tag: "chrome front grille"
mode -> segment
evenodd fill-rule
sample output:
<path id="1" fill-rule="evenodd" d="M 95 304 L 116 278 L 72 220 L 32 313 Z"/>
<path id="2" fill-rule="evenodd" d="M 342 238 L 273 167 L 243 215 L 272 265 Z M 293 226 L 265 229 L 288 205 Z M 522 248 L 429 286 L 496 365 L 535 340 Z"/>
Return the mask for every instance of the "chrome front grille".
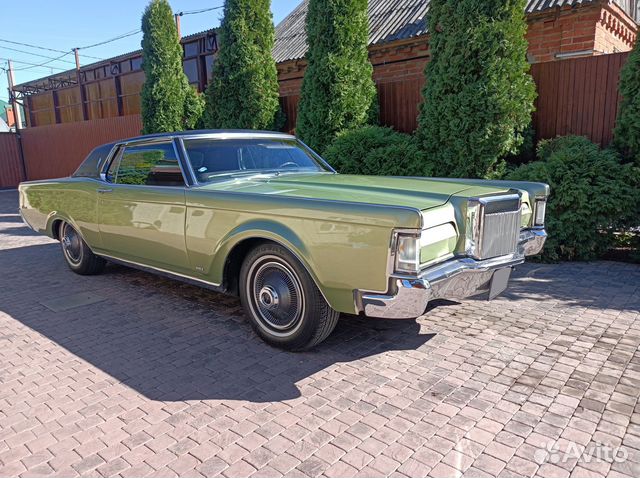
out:
<path id="1" fill-rule="evenodd" d="M 506 195 L 469 199 L 467 216 L 466 247 L 467 254 L 477 259 L 486 259 L 511 254 L 516 252 L 519 237 L 521 221 L 521 203 L 519 194 Z"/>

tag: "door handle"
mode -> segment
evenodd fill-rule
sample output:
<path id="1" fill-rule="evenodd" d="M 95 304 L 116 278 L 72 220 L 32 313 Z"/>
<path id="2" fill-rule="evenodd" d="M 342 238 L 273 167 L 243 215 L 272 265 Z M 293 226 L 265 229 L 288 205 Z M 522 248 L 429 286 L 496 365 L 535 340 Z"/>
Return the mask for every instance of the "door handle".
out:
<path id="1" fill-rule="evenodd" d="M 113 191 L 113 189 L 107 188 L 101 188 L 96 191 L 100 194 L 112 193 Z"/>

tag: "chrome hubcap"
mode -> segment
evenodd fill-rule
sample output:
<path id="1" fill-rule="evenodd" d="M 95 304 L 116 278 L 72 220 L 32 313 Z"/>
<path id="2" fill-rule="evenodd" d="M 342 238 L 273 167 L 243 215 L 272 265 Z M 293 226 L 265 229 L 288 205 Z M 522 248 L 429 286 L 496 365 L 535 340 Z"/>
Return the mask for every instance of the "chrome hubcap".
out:
<path id="1" fill-rule="evenodd" d="M 78 234 L 72 227 L 65 225 L 64 228 L 64 233 L 62 239 L 62 246 L 65 254 L 68 260 L 75 265 L 81 261 L 82 251 L 81 244 L 81 240 Z"/>
<path id="2" fill-rule="evenodd" d="M 268 285 L 263 287 L 259 293 L 259 300 L 261 305 L 270 310 L 278 309 L 279 305 L 279 297 L 277 292 L 272 286 Z"/>
<path id="3" fill-rule="evenodd" d="M 299 324 L 304 312 L 304 298 L 300 281 L 296 273 L 276 256 L 264 256 L 251 266 L 247 291 L 251 301 L 251 305 L 261 326 L 278 335 L 287 335 L 293 333 Z"/>

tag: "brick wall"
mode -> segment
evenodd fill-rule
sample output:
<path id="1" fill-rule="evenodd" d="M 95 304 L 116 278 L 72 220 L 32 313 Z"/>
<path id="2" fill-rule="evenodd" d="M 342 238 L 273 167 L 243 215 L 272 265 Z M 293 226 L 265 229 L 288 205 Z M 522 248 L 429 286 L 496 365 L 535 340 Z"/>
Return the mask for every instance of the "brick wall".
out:
<path id="1" fill-rule="evenodd" d="M 529 16 L 527 38 L 529 43 L 528 56 L 532 64 L 557 60 L 556 54 L 586 51 L 598 54 L 628 51 L 632 48 L 638 32 L 638 27 L 617 5 L 604 2 L 572 8 L 563 8 Z M 424 83 L 424 70 L 429 54 L 428 35 L 369 48 L 369 56 L 374 68 L 374 77 L 380 99 L 381 123 L 392 126 L 401 131 L 412 132 L 415 128 L 421 89 Z M 280 86 L 281 104 L 287 116 L 286 131 L 294 132 L 301 86 L 306 64 L 305 60 L 295 60 L 277 64 Z"/>
<path id="2" fill-rule="evenodd" d="M 623 52 L 631 50 L 637 37 L 638 31 L 638 26 L 626 16 L 624 12 L 615 4 L 610 4 L 602 8 L 600 17 L 596 24 L 595 41 L 595 50 L 604 53 L 612 53 Z"/>
<path id="3" fill-rule="evenodd" d="M 627 51 L 631 49 L 637 35 L 638 27 L 626 15 L 620 8 L 613 4 L 603 3 L 571 8 L 567 7 L 540 14 L 531 15 L 527 18 L 529 25 L 527 35 L 529 46 L 528 55 L 530 62 L 537 63 L 556 60 L 556 54 L 586 51 L 591 51 L 595 54 L 611 53 Z"/>

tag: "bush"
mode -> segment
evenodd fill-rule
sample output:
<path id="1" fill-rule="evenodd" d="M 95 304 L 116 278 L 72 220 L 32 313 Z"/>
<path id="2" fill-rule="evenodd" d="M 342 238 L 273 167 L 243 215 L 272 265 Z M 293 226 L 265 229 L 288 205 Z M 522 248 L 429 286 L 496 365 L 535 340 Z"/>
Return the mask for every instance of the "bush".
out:
<path id="1" fill-rule="evenodd" d="M 219 39 L 220 49 L 213 67 L 212 80 L 206 91 L 206 106 L 204 116 L 204 125 L 208 128 L 274 129 L 282 126 L 276 65 L 272 55 L 275 35 L 270 6 L 270 0 L 227 0 L 224 5 L 224 16 L 219 30 Z"/>
<path id="2" fill-rule="evenodd" d="M 196 89 L 188 83 L 188 80 L 185 75 L 184 82 L 185 95 L 184 108 L 184 126 L 186 130 L 191 130 L 196 129 L 201 122 L 205 106 L 205 102 L 204 95 L 201 95 Z"/>
<path id="3" fill-rule="evenodd" d="M 584 137 L 569 136 L 540 142 L 538 148 L 538 160 L 520 167 L 508 175 L 508 179 L 547 182 L 551 188 L 551 194 L 547 207 L 546 227 L 549 235 L 542 259 L 551 261 L 566 260 L 591 260 L 600 257 L 611 245 L 614 231 L 627 227 L 636 220 L 639 203 L 637 192 L 638 170 L 630 165 L 623 165 L 614 150 L 602 150 Z"/>
<path id="4" fill-rule="evenodd" d="M 390 128 L 374 126 L 367 126 L 344 132 L 337 137 L 325 152 L 324 157 L 338 172 L 346 174 L 404 176 L 431 176 L 431 170 L 430 166 L 410 135 L 399 133 Z"/>
<path id="5" fill-rule="evenodd" d="M 638 40 L 633 50 L 630 54 L 620 74 L 620 79 L 619 88 L 622 99 L 614 133 L 614 145 L 626 161 L 635 161 L 636 165 L 640 168 L 640 40 Z"/>
<path id="6" fill-rule="evenodd" d="M 378 107 L 376 89 L 372 78 L 373 68 L 368 56 L 368 29 L 367 0 L 310 0 L 306 20 L 306 28 L 309 48 L 306 57 L 308 62 L 303 81 L 296 128 L 297 135 L 307 144 L 318 152 L 323 153 L 336 136 L 342 131 L 377 122 Z"/>
<path id="7" fill-rule="evenodd" d="M 427 64 L 425 72 L 427 80 L 424 89 L 417 133 L 421 146 L 434 165 L 436 174 L 440 176 L 469 177 L 495 177 L 504 165 L 503 157 L 514 154 L 523 140 L 523 133 L 530 123 L 536 91 L 526 56 L 527 51 L 525 9 L 525 0 L 432 0 L 430 4 L 429 21 L 431 60 Z"/>
<path id="8" fill-rule="evenodd" d="M 508 167 L 518 166 L 536 160 L 536 132 L 531 123 L 522 133 L 522 142 L 515 153 L 507 155 L 505 159 Z"/>

